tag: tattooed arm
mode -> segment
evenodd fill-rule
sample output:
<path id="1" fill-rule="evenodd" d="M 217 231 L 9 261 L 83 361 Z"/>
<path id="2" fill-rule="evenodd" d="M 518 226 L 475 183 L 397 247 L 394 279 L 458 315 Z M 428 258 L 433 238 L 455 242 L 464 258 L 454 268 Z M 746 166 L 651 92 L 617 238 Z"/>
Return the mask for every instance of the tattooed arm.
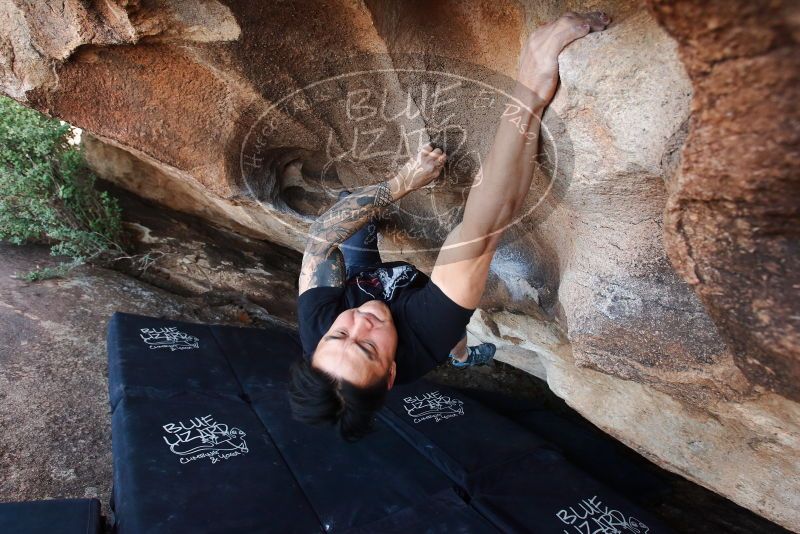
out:
<path id="1" fill-rule="evenodd" d="M 379 210 L 398 200 L 410 192 L 429 183 L 439 174 L 446 158 L 439 149 L 433 149 L 431 145 L 426 145 L 415 159 L 411 161 L 393 178 L 378 184 L 356 189 L 348 196 L 340 200 L 312 224 L 302 262 L 299 281 L 299 294 L 315 287 L 339 287 L 345 283 L 345 269 L 343 256 L 338 246 L 356 232 L 374 216 Z"/>
<path id="2" fill-rule="evenodd" d="M 315 287 L 337 287 L 343 285 L 345 278 L 345 268 L 343 256 L 338 246 L 356 232 L 374 216 L 377 211 L 404 196 L 408 192 L 396 187 L 392 180 L 357 189 L 348 196 L 340 200 L 312 224 L 302 263 L 299 282 L 299 290 L 301 294 L 308 289 Z"/>

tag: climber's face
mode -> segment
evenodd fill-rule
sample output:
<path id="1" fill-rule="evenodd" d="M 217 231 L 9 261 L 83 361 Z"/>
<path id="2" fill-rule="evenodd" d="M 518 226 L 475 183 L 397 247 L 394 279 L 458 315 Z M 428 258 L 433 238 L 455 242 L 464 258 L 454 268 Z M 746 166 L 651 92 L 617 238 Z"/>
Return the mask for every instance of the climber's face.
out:
<path id="1" fill-rule="evenodd" d="M 390 310 L 384 302 L 377 300 L 371 300 L 357 308 L 346 310 L 339 315 L 320 341 L 312 359 L 312 366 L 331 375 L 361 387 L 372 385 L 384 377 L 388 377 L 389 389 L 393 384 L 396 370 L 395 357 L 398 339 Z"/>

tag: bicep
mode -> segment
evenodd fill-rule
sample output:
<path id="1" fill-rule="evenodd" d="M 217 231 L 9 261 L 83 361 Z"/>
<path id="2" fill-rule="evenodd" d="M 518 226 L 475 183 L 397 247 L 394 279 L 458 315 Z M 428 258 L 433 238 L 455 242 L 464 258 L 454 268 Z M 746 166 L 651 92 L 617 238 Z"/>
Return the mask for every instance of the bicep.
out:
<path id="1" fill-rule="evenodd" d="M 468 239 L 464 237 L 461 224 L 449 234 L 442 247 L 431 275 L 431 279 L 442 291 L 449 298 L 457 304 L 465 308 L 472 309 L 476 308 L 484 291 L 492 259 L 499 240 L 499 234 L 478 239 Z"/>
<path id="2" fill-rule="evenodd" d="M 310 289 L 316 287 L 343 287 L 345 280 L 345 266 L 343 256 L 337 245 L 332 246 L 326 243 L 321 244 L 313 243 L 313 237 L 307 246 L 303 256 L 299 280 L 299 295 Z"/>

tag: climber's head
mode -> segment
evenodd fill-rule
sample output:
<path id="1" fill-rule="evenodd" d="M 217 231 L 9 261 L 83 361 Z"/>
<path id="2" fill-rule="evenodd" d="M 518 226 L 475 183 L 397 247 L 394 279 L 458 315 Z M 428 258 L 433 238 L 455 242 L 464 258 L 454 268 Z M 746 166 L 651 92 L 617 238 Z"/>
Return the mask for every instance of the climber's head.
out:
<path id="1" fill-rule="evenodd" d="M 397 333 L 389 307 L 381 300 L 370 300 L 357 308 L 349 309 L 339 314 L 318 344 L 312 358 L 312 366 L 339 379 L 344 380 L 358 387 L 368 387 L 385 380 L 389 389 L 393 385 L 396 367 L 395 356 L 398 339 Z"/>
<path id="2" fill-rule="evenodd" d="M 289 387 L 291 407 L 295 418 L 301 421 L 314 424 L 327 422 L 337 424 L 344 439 L 353 440 L 362 436 L 370 429 L 374 412 L 382 406 L 388 391 L 394 384 L 396 369 L 395 357 L 398 338 L 390 310 L 382 301 L 372 300 L 357 308 L 349 309 L 339 314 L 318 344 L 310 362 L 303 359 L 294 366 Z"/>

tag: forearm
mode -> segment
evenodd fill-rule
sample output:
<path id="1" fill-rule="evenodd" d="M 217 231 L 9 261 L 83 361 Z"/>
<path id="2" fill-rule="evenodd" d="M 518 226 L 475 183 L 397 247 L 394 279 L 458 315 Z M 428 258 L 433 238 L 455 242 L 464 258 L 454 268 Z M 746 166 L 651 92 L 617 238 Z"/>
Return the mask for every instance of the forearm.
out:
<path id="1" fill-rule="evenodd" d="M 524 202 L 531 184 L 538 148 L 540 122 L 544 107 L 544 102 L 523 85 L 517 84 L 514 94 L 517 100 L 509 102 L 498 127 L 489 153 L 481 169 L 481 180 L 470 191 L 466 204 L 461 232 L 474 235 L 461 237 L 474 238 L 499 232 L 511 223 Z"/>
<path id="2" fill-rule="evenodd" d="M 406 195 L 409 191 L 398 175 L 390 180 L 356 189 L 348 196 L 340 200 L 313 223 L 310 229 L 301 267 L 299 282 L 300 294 L 312 287 L 337 287 L 344 283 L 345 271 L 343 258 L 338 246 L 356 232 L 382 209 Z"/>
<path id="3" fill-rule="evenodd" d="M 361 228 L 383 208 L 388 206 L 406 195 L 409 191 L 402 183 L 397 175 L 391 179 L 378 184 L 370 185 L 355 189 L 346 197 L 340 200 L 319 217 L 312 225 L 309 231 L 309 246 L 322 247 L 338 246 Z"/>

